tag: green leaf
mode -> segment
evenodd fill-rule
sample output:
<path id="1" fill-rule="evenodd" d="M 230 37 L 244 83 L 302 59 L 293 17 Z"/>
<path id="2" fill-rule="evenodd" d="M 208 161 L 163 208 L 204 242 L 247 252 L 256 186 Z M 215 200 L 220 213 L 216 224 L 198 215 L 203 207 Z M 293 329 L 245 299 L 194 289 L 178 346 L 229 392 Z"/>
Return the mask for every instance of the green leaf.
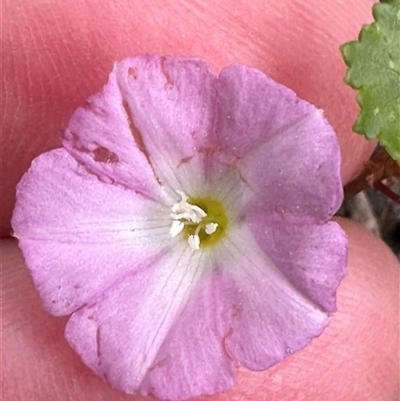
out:
<path id="1" fill-rule="evenodd" d="M 358 41 L 349 42 L 341 46 L 341 51 L 348 68 L 345 78 L 345 82 L 352 87 L 359 90 L 357 97 L 361 110 L 354 124 L 353 130 L 364 135 L 369 139 L 377 138 L 391 156 L 400 164 L 400 0 L 390 0 L 385 3 L 378 3 L 373 6 L 373 14 L 375 22 L 370 25 L 365 25 L 360 32 Z"/>

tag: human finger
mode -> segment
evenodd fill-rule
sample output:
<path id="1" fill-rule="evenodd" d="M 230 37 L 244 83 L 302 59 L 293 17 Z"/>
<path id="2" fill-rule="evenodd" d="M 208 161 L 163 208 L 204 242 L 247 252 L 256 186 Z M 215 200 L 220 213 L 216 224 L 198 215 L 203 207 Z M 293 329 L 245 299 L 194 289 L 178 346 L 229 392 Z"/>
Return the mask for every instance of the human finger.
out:
<path id="1" fill-rule="evenodd" d="M 358 173 L 375 145 L 352 133 L 351 126 L 357 112 L 354 91 L 342 84 L 345 68 L 338 49 L 340 44 L 356 37 L 361 24 L 370 21 L 372 0 L 340 0 L 333 2 L 290 0 L 281 1 L 211 0 L 200 2 L 189 0 L 142 0 L 113 2 L 101 0 L 94 3 L 83 0 L 50 0 L 45 2 L 21 0 L 6 0 L 4 4 L 3 51 L 3 112 L 1 146 L 4 156 L 1 178 L 3 195 L 0 233 L 7 236 L 10 232 L 10 218 L 15 199 L 15 186 L 35 156 L 47 150 L 60 146 L 59 132 L 66 124 L 73 111 L 91 94 L 97 92 L 106 79 L 115 61 L 140 53 L 157 53 L 184 56 L 198 56 L 207 60 L 216 74 L 224 66 L 233 62 L 245 63 L 260 69 L 275 79 L 296 91 L 298 95 L 325 110 L 326 116 L 337 132 L 343 155 L 342 176 L 346 183 Z"/>
<path id="2" fill-rule="evenodd" d="M 366 399 L 388 401 L 395 400 L 398 395 L 398 347 L 395 334 L 398 330 L 398 293 L 399 263 L 384 243 L 352 221 L 339 220 L 349 237 L 349 273 L 338 289 L 338 311 L 323 334 L 303 350 L 294 354 L 279 364 L 264 372 L 252 372 L 239 368 L 237 382 L 233 389 L 227 393 L 197 399 L 197 401 L 226 401 L 230 400 L 253 401 L 289 401 L 303 399 L 317 401 L 362 400 Z M 86 401 L 93 400 L 138 401 L 144 398 L 124 395 L 113 390 L 85 367 L 63 338 L 63 331 L 67 318 L 55 318 L 48 315 L 41 309 L 40 301 L 31 281 L 20 252 L 14 240 L 2 240 L 3 302 L 3 399 L 40 401 L 50 399 L 60 401 L 73 400 Z"/>

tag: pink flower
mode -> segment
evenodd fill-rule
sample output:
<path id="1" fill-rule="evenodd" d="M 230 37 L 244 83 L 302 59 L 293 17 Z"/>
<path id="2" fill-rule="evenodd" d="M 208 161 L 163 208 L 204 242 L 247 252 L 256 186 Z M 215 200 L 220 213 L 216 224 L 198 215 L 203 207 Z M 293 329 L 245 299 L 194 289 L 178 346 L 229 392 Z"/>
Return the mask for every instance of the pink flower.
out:
<path id="1" fill-rule="evenodd" d="M 215 78 L 202 60 L 149 56 L 139 56 L 117 63 L 104 88 L 75 112 L 63 134 L 63 147 L 38 156 L 19 184 L 13 220 L 14 231 L 47 311 L 55 316 L 72 314 L 66 328 L 65 337 L 87 365 L 113 387 L 129 393 L 154 394 L 159 398 L 176 400 L 228 390 L 234 383 L 235 361 L 252 370 L 264 370 L 303 347 L 322 332 L 336 306 L 336 290 L 345 273 L 347 238 L 336 222 L 328 222 L 341 203 L 340 154 L 335 134 L 319 110 L 256 70 L 242 65 L 230 65 Z"/>

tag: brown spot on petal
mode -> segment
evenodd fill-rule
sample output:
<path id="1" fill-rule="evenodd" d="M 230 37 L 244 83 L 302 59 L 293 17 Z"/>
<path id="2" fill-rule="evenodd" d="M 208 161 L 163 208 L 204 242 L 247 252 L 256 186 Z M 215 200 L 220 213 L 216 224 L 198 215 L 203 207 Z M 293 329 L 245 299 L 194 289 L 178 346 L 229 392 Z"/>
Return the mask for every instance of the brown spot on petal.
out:
<path id="1" fill-rule="evenodd" d="M 152 163 L 148 151 L 144 142 L 142 134 L 139 129 L 136 125 L 129 106 L 128 102 L 125 100 L 122 101 L 122 106 L 125 112 L 127 121 L 133 138 L 138 148 L 143 154 L 146 158 L 152 170 L 157 181 L 160 182 L 157 176 L 154 171 Z"/>
<path id="2" fill-rule="evenodd" d="M 232 307 L 231 313 L 231 317 L 235 319 L 240 316 L 241 312 L 242 312 L 242 308 L 238 305 L 234 304 Z"/>
<path id="3" fill-rule="evenodd" d="M 83 153 L 89 153 L 88 149 L 82 143 L 79 137 L 79 135 L 72 131 L 66 130 L 62 133 L 63 140 L 64 139 L 70 141 L 74 149 L 75 149 Z"/>
<path id="4" fill-rule="evenodd" d="M 233 360 L 235 360 L 234 356 L 230 351 L 227 342 L 232 335 L 233 334 L 233 330 L 234 329 L 230 328 L 223 338 L 222 341 L 222 346 L 224 351 L 227 356 Z"/>
<path id="5" fill-rule="evenodd" d="M 162 57 L 161 60 L 161 70 L 166 79 L 167 82 L 166 87 L 170 87 L 174 86 L 174 82 L 170 75 L 169 74 L 166 68 L 165 64 L 166 60 L 165 57 Z"/>
<path id="6" fill-rule="evenodd" d="M 220 151 L 220 148 L 218 146 L 214 145 L 213 146 L 209 146 L 201 147 L 197 149 L 197 152 L 203 155 L 204 157 L 209 158 L 213 157 L 216 154 Z M 195 140 L 194 136 L 192 136 L 194 140 Z"/>
<path id="7" fill-rule="evenodd" d="M 98 146 L 93 152 L 93 157 L 95 161 L 105 163 L 116 163 L 120 162 L 118 157 L 115 153 L 104 147 Z"/>
<path id="8" fill-rule="evenodd" d="M 100 328 L 98 327 L 96 331 L 96 346 L 97 344 L 96 349 L 97 357 L 100 358 L 100 342 L 101 344 L 100 337 Z"/>
<path id="9" fill-rule="evenodd" d="M 159 368 L 167 364 L 168 362 L 168 357 L 163 358 L 161 361 L 160 361 L 155 364 L 153 364 L 149 367 L 148 372 L 150 372 L 157 368 Z"/>
<path id="10" fill-rule="evenodd" d="M 187 156 L 189 157 L 182 158 L 178 166 L 179 167 L 184 164 L 188 163 L 192 158 L 194 156 Z"/>
<path id="11" fill-rule="evenodd" d="M 137 78 L 137 73 L 136 69 L 135 69 L 132 67 L 131 66 L 128 70 L 128 76 L 133 79 L 136 80 Z"/>
<path id="12" fill-rule="evenodd" d="M 122 105 L 124 109 L 126 116 L 127 121 L 134 140 L 140 151 L 149 159 L 148 153 L 143 140 L 142 135 L 140 131 L 135 124 L 133 119 L 131 113 L 128 103 L 124 100 L 123 99 Z"/>
<path id="13" fill-rule="evenodd" d="M 89 99 L 85 101 L 82 107 L 89 112 L 90 112 L 102 118 L 108 117 L 107 116 L 107 112 L 104 108 L 100 107 L 99 106 L 98 104 L 94 103 Z"/>

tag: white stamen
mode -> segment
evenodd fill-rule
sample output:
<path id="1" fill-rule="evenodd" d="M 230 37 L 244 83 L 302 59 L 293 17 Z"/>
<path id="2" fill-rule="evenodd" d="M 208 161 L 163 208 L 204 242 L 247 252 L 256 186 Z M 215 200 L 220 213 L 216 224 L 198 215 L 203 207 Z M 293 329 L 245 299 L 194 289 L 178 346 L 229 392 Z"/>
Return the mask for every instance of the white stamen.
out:
<path id="1" fill-rule="evenodd" d="M 197 235 L 190 235 L 188 238 L 188 242 L 189 246 L 192 250 L 196 250 L 200 249 L 200 237 Z"/>
<path id="2" fill-rule="evenodd" d="M 177 203 L 174 204 L 171 209 L 172 213 L 169 215 L 174 219 L 179 220 L 183 219 L 197 223 L 201 222 L 202 219 L 207 216 L 206 212 L 197 205 L 193 205 L 187 202 L 187 197 L 182 191 L 177 191 L 178 194 L 180 194 L 182 199 Z"/>
<path id="3" fill-rule="evenodd" d="M 182 221 L 178 220 L 174 220 L 170 229 L 170 233 L 172 237 L 176 237 L 184 228 L 184 224 Z"/>
<path id="4" fill-rule="evenodd" d="M 205 228 L 205 232 L 209 235 L 213 234 L 216 230 L 218 226 L 218 224 L 216 223 L 208 223 Z"/>
<path id="5" fill-rule="evenodd" d="M 169 215 L 173 220 L 170 230 L 171 237 L 175 237 L 181 233 L 185 226 L 197 225 L 194 235 L 188 235 L 188 242 L 189 246 L 192 250 L 196 250 L 200 249 L 200 235 L 199 237 L 200 230 L 204 229 L 207 234 L 210 235 L 214 233 L 218 227 L 218 223 L 209 223 L 205 225 L 201 222 L 207 215 L 207 213 L 197 205 L 193 205 L 188 202 L 188 198 L 181 190 L 176 192 L 181 196 L 181 200 L 173 205 L 171 209 L 172 213 Z"/>
<path id="6" fill-rule="evenodd" d="M 187 196 L 183 191 L 177 190 L 175 191 L 180 195 L 183 202 L 186 202 L 188 197 Z"/>
<path id="7" fill-rule="evenodd" d="M 187 212 L 183 212 L 181 213 L 171 213 L 170 216 L 171 217 L 174 219 L 180 220 L 181 219 L 191 220 L 190 218 L 190 214 Z"/>
<path id="8" fill-rule="evenodd" d="M 197 223 L 201 221 L 203 218 L 207 216 L 207 212 L 206 214 L 205 211 L 196 205 L 192 205 L 188 203 L 187 203 L 191 208 L 192 212 L 193 210 L 193 215 L 192 220 Z"/>
<path id="9" fill-rule="evenodd" d="M 196 227 L 195 232 L 194 236 L 195 235 L 198 236 L 200 231 L 202 227 L 200 224 Z"/>

